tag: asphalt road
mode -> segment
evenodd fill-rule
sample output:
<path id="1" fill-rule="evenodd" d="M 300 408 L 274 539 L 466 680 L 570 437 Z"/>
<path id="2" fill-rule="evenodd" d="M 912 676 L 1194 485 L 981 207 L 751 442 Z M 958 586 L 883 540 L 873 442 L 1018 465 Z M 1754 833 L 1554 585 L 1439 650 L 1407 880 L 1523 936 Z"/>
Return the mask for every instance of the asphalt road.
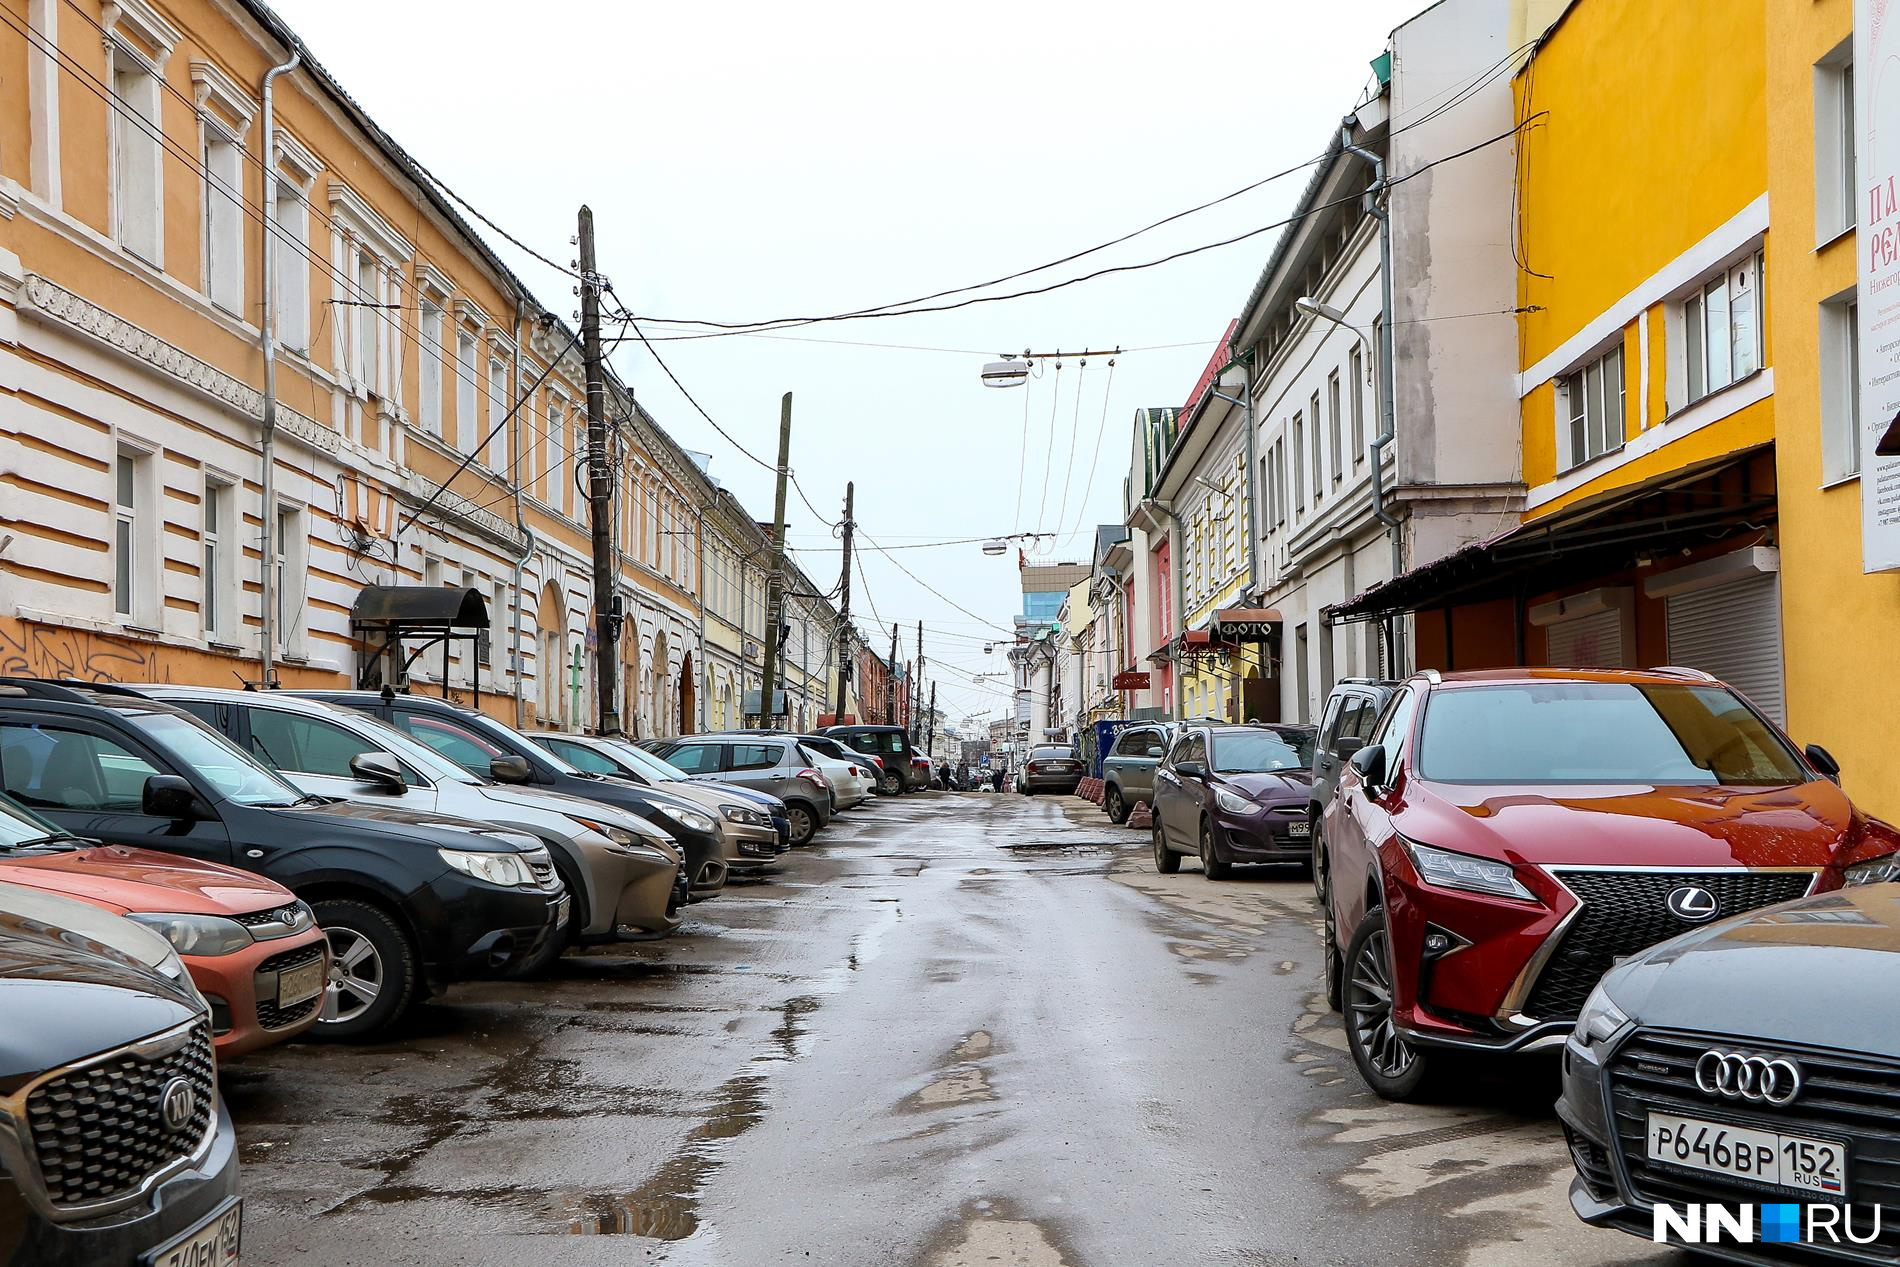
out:
<path id="1" fill-rule="evenodd" d="M 1686 1262 L 1641 1241 L 1577 1224 L 1563 1196 L 1571 1171 L 1553 1115 L 1554 1063 L 1475 1066 L 1451 1103 L 1389 1106 L 1363 1090 L 1318 990 L 1319 945 L 1309 882 L 1280 870 L 1209 883 L 1190 860 L 1175 877 L 1153 872 L 1144 833 L 1112 827 L 1095 807 L 1073 799 L 931 792 L 850 811 L 770 880 L 727 889 L 670 941 L 566 957 L 552 981 L 461 986 L 425 1008 L 401 1041 L 363 1049 L 297 1044 L 231 1066 L 223 1080 L 243 1141 L 246 1267 L 430 1264 L 885 1264 L 926 1267 L 1100 1267 L 1125 1264 L 1610 1264 Z"/>

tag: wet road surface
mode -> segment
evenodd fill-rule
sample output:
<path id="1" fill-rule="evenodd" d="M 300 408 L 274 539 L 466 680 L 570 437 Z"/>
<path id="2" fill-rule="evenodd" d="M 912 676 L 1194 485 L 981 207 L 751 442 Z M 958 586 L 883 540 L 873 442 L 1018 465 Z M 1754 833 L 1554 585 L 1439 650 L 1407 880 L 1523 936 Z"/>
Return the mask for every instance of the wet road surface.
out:
<path id="1" fill-rule="evenodd" d="M 681 938 L 566 956 L 551 981 L 464 985 L 423 1009 L 401 1041 L 357 1049 L 297 1043 L 232 1065 L 222 1079 L 243 1143 L 246 1267 L 430 1264 L 884 1264 L 926 1267 L 1100 1267 L 1111 1264 L 1610 1264 L 1686 1262 L 1635 1239 L 1578 1225 L 1563 1195 L 1572 1172 L 1550 1107 L 1556 1066 L 1535 1060 L 1476 1069 L 1451 1103 L 1389 1106 L 1363 1090 L 1319 992 L 1319 943 L 1310 883 L 1288 870 L 1258 870 L 1210 884 L 1190 860 L 1177 876 L 1155 874 L 1142 832 L 1111 826 L 1094 806 L 1068 798 L 931 793 L 875 802 L 845 815 L 769 880 L 735 886 L 693 910 Z"/>

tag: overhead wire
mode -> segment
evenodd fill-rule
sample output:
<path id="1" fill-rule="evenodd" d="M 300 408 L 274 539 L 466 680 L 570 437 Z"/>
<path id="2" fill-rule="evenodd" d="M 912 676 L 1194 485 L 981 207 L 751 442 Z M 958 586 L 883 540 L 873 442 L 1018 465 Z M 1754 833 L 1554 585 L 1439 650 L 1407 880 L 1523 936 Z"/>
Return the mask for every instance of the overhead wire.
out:
<path id="1" fill-rule="evenodd" d="M 1074 390 L 1074 406 L 1072 412 L 1069 453 L 1065 465 L 1065 476 L 1062 494 L 1058 504 L 1058 511 L 1053 527 L 1059 531 L 1066 518 L 1067 501 L 1072 480 L 1079 429 L 1079 420 L 1087 369 L 1087 361 L 1085 357 L 1080 363 Z"/>

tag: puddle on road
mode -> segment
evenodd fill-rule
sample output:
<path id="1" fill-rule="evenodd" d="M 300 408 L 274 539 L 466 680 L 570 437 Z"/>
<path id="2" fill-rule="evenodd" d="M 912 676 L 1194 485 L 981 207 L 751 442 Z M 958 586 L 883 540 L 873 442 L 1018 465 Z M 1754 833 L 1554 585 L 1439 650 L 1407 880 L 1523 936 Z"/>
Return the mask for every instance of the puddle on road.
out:
<path id="1" fill-rule="evenodd" d="M 1077 1267 L 1078 1262 L 1047 1225 L 1015 1215 L 1011 1207 L 1000 1199 L 988 1198 L 966 1204 L 957 1222 L 933 1238 L 933 1247 L 926 1250 L 928 1267 Z"/>
<path id="2" fill-rule="evenodd" d="M 995 1101 L 998 1097 L 989 1082 L 987 1071 L 979 1063 L 995 1053 L 994 1037 L 988 1031 L 978 1030 L 967 1035 L 949 1052 L 953 1064 L 942 1071 L 936 1079 L 899 1102 L 898 1112 L 917 1113 L 950 1106 Z"/>

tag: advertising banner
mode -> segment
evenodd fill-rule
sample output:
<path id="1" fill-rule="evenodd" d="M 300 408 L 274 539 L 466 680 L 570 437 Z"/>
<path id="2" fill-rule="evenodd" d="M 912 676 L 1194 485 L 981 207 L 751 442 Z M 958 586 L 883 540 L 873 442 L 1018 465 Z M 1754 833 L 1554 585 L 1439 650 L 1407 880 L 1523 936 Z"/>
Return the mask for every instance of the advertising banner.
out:
<path id="1" fill-rule="evenodd" d="M 1857 139 L 1856 174 L 1863 201 L 1859 213 L 1857 305 L 1859 333 L 1861 480 L 1864 571 L 1900 570 L 1900 0 L 1855 0 L 1854 72 Z"/>

